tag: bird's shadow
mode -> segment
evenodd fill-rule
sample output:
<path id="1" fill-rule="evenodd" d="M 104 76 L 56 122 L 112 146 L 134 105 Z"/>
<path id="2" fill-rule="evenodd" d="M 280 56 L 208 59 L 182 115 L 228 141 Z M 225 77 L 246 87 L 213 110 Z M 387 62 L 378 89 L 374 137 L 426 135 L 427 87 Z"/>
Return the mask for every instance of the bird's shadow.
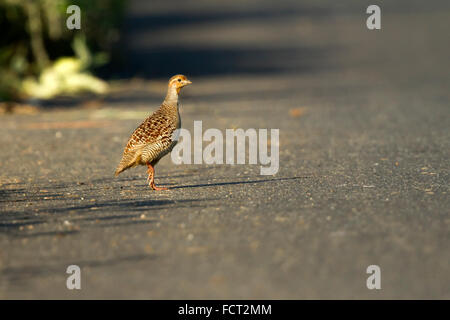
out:
<path id="1" fill-rule="evenodd" d="M 229 185 L 253 184 L 270 182 L 285 181 L 303 179 L 310 178 L 310 176 L 300 176 L 296 177 L 287 177 L 283 178 L 267 179 L 252 180 L 234 181 L 228 182 L 210 183 L 196 184 L 192 185 L 188 185 L 169 187 L 169 189 L 177 189 L 190 188 L 209 187 L 213 187 Z"/>

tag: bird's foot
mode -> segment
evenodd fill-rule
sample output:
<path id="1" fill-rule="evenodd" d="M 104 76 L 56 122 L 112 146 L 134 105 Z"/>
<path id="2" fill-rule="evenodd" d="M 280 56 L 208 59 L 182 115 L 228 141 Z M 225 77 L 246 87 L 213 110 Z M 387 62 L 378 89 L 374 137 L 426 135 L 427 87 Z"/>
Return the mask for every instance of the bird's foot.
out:
<path id="1" fill-rule="evenodd" d="M 160 191 L 165 190 L 169 190 L 168 188 L 164 187 L 158 187 L 153 184 L 150 184 L 150 186 L 153 190 Z"/>
<path id="2" fill-rule="evenodd" d="M 150 188 L 157 191 L 164 190 L 168 190 L 168 188 L 162 187 L 156 187 L 154 183 L 154 170 L 153 166 L 149 163 L 147 163 L 148 168 L 147 172 L 148 174 L 147 183 L 148 183 Z"/>

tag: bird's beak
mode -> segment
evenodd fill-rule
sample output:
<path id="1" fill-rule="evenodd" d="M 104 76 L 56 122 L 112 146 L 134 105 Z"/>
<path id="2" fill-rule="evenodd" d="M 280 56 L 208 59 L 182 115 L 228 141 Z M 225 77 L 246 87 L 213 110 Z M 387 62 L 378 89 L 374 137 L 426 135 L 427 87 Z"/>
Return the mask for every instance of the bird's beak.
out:
<path id="1" fill-rule="evenodd" d="M 193 83 L 189 80 L 185 80 L 184 83 L 185 86 Z"/>

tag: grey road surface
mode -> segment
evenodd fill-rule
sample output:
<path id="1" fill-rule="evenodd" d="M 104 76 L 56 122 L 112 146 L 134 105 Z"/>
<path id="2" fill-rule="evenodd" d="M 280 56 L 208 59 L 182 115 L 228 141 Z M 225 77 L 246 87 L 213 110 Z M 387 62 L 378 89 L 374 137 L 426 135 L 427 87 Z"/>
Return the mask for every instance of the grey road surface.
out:
<path id="1" fill-rule="evenodd" d="M 131 1 L 124 40 L 131 61 L 129 71 L 139 77 L 112 83 L 112 92 L 107 97 L 82 102 L 66 100 L 33 115 L 12 114 L 0 116 L 0 299 L 69 298 L 181 299 L 186 298 L 343 299 L 450 298 L 449 202 L 450 136 L 450 44 L 448 40 L 450 5 L 444 1 L 400 1 L 382 3 L 382 30 L 370 31 L 365 28 L 367 1 L 322 2 L 228 1 L 179 1 L 175 6 L 165 1 Z M 168 156 L 156 168 L 156 184 L 170 187 L 169 191 L 152 192 L 146 185 L 146 168 L 131 169 L 114 179 L 113 174 L 129 134 L 163 99 L 167 79 L 175 73 L 184 73 L 194 82 L 181 95 L 183 127 L 193 129 L 193 120 L 202 120 L 204 128 L 280 129 L 280 168 L 275 176 L 261 176 L 259 165 L 175 165 Z M 80 266 L 82 290 L 66 289 L 66 267 L 73 264 Z M 381 290 L 368 290 L 366 284 L 368 265 L 381 267 Z"/>

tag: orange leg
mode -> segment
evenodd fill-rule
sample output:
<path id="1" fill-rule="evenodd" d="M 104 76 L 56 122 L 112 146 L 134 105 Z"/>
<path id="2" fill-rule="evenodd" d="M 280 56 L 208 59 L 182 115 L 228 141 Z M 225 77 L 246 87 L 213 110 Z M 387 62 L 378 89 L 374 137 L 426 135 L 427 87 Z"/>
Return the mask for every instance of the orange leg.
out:
<path id="1" fill-rule="evenodd" d="M 156 191 L 163 190 L 168 190 L 168 188 L 162 187 L 156 187 L 154 183 L 154 170 L 153 166 L 149 163 L 147 163 L 148 171 L 147 169 L 148 176 L 147 181 L 149 184 L 150 188 L 154 189 L 152 190 L 158 190 Z"/>

